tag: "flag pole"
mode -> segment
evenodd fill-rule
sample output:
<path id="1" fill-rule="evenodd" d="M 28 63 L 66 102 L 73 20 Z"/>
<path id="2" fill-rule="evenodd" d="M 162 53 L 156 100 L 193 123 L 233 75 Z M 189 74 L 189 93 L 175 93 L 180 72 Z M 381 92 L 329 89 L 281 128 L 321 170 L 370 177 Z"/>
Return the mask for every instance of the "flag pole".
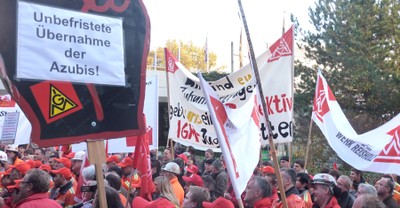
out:
<path id="1" fill-rule="evenodd" d="M 169 78 L 168 72 L 167 68 L 169 59 L 168 61 L 167 58 L 167 50 L 169 49 L 165 48 L 164 47 L 165 61 L 165 66 L 166 78 L 167 88 L 167 92 L 168 100 L 167 98 L 168 106 L 172 106 L 170 104 L 170 94 L 169 89 L 170 91 Z M 172 145 L 172 140 L 173 139 L 169 138 L 167 140 L 166 149 L 170 143 L 170 141 Z M 171 113 L 170 107 L 168 107 L 168 115 L 172 114 Z M 173 153 L 174 152 L 171 152 L 172 156 L 174 156 Z"/>
<path id="2" fill-rule="evenodd" d="M 308 163 L 309 152 L 311 141 L 311 137 L 313 122 L 312 117 L 310 120 L 309 128 L 308 137 L 306 151 L 305 160 L 304 169 L 306 170 Z"/>
<path id="3" fill-rule="evenodd" d="M 258 89 L 260 94 L 262 106 L 263 111 L 265 116 L 266 122 L 268 129 L 268 138 L 270 147 L 274 147 L 274 144 L 273 139 L 272 130 L 268 114 L 265 98 L 261 85 L 261 80 L 254 52 L 253 46 L 251 41 L 250 34 L 245 16 L 241 0 L 238 0 L 238 3 L 242 19 L 246 34 L 249 47 L 250 61 L 252 68 L 256 78 L 257 84 Z M 288 208 L 286 199 L 285 190 L 283 184 L 282 177 L 280 173 L 278 160 L 277 159 L 275 148 L 271 148 L 271 154 L 273 158 L 274 165 L 274 169 L 278 180 L 278 186 L 280 191 L 282 202 L 284 208 Z"/>

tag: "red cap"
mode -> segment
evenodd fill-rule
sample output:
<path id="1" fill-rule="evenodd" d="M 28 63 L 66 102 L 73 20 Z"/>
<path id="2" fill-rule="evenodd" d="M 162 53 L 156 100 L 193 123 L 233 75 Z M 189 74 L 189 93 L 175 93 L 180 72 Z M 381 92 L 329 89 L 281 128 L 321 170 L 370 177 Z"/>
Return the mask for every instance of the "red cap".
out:
<path id="1" fill-rule="evenodd" d="M 108 157 L 107 156 L 106 162 L 109 163 L 109 162 L 113 162 L 117 164 L 119 163 L 119 156 L 117 155 L 112 155 Z"/>
<path id="2" fill-rule="evenodd" d="M 32 169 L 30 165 L 29 164 L 25 162 L 22 162 L 18 164 L 13 167 L 13 168 L 17 169 L 20 173 L 24 175 L 31 169 Z"/>
<path id="3" fill-rule="evenodd" d="M 35 161 L 35 167 L 38 168 L 42 165 L 44 164 L 39 160 L 35 160 L 34 163 Z"/>
<path id="4" fill-rule="evenodd" d="M 202 177 L 197 174 L 191 174 L 193 175 L 186 177 L 188 176 L 184 176 L 182 177 L 185 182 L 188 183 L 192 183 L 196 186 L 198 186 L 202 187 L 203 185 L 203 181 Z"/>
<path id="5" fill-rule="evenodd" d="M 15 184 L 13 185 L 7 186 L 7 188 L 10 192 L 11 190 L 17 188 L 15 189 L 19 189 L 19 186 L 22 180 L 23 179 L 19 180 L 14 180 Z"/>
<path id="6" fill-rule="evenodd" d="M 61 158 L 54 158 L 55 161 L 63 164 L 65 167 L 70 168 L 71 168 L 71 160 L 69 158 L 63 157 Z"/>
<path id="7" fill-rule="evenodd" d="M 64 157 L 70 159 L 74 158 L 75 154 L 75 152 L 70 152 L 69 154 L 65 155 L 62 156 Z"/>
<path id="8" fill-rule="evenodd" d="M 168 200 L 162 197 L 150 202 L 139 196 L 137 198 L 136 196 L 132 202 L 132 206 L 133 204 L 135 208 L 175 208 L 175 205 Z"/>
<path id="9" fill-rule="evenodd" d="M 61 168 L 57 170 L 52 170 L 50 171 L 54 174 L 58 174 L 62 175 L 65 179 L 70 180 L 72 176 L 72 173 L 70 169 L 65 167 Z"/>
<path id="10" fill-rule="evenodd" d="M 269 166 L 265 166 L 264 168 L 263 166 L 262 172 L 265 173 L 270 174 L 274 174 L 275 172 L 273 167 Z"/>
<path id="11" fill-rule="evenodd" d="M 222 208 L 220 207 L 229 208 L 234 208 L 234 204 L 230 201 L 227 199 L 223 197 L 220 197 L 215 200 L 215 201 L 211 203 L 212 202 L 205 202 L 205 200 L 202 204 L 204 208 Z"/>
<path id="12" fill-rule="evenodd" d="M 185 164 L 187 163 L 188 159 L 186 155 L 182 153 L 183 154 L 180 154 L 177 156 L 183 160 Z"/>
<path id="13" fill-rule="evenodd" d="M 198 167 L 194 165 L 191 165 L 186 167 L 186 171 L 194 174 L 198 174 Z"/>
<path id="14" fill-rule="evenodd" d="M 50 165 L 46 164 L 44 164 L 40 166 L 39 169 L 44 170 L 50 172 L 51 170 L 51 169 Z"/>
<path id="15" fill-rule="evenodd" d="M 26 160 L 26 163 L 30 165 L 31 168 L 35 168 L 36 165 L 34 161 L 32 160 Z"/>
<path id="16" fill-rule="evenodd" d="M 133 166 L 133 162 L 132 158 L 128 157 L 125 157 L 121 162 L 117 164 L 119 167 L 124 168 L 129 166 Z"/>

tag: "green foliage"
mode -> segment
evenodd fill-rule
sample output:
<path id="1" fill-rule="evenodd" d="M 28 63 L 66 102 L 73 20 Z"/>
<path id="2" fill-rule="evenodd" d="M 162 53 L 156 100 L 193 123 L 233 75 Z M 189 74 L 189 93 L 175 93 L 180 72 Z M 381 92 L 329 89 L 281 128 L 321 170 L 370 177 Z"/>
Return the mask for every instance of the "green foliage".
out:
<path id="1" fill-rule="evenodd" d="M 207 64 L 205 61 L 205 54 L 204 47 L 200 47 L 196 46 L 191 42 L 185 43 L 181 41 L 173 40 L 168 40 L 165 47 L 169 49 L 175 56 L 177 59 L 178 57 L 179 44 L 180 46 L 180 63 L 185 67 L 190 70 L 195 71 L 200 70 L 201 72 L 205 72 L 210 71 L 211 68 L 215 68 L 217 60 L 217 55 L 209 50 L 208 53 L 209 67 L 207 70 Z M 165 56 L 163 47 L 156 48 L 157 61 L 157 65 L 159 69 L 165 69 Z M 154 51 L 150 51 L 147 59 L 148 67 L 153 68 L 154 62 Z"/>

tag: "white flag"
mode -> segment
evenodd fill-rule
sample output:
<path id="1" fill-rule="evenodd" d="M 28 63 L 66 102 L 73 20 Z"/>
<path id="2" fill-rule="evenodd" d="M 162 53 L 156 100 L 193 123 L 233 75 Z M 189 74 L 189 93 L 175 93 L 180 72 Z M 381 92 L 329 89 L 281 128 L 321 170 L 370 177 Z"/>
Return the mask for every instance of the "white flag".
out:
<path id="1" fill-rule="evenodd" d="M 395 117 L 391 120 L 383 125 L 375 129 L 360 135 L 357 134 L 343 113 L 326 81 L 320 72 L 318 72 L 312 117 L 314 121 L 319 127 L 330 145 L 340 158 L 350 165 L 362 171 L 367 171 L 390 174 L 400 172 L 400 114 Z"/>
<path id="2" fill-rule="evenodd" d="M 256 88 L 248 97 L 247 100 L 240 105 L 229 105 L 229 108 L 221 102 L 212 88 L 203 78 L 200 72 L 198 73 L 202 90 L 206 98 L 207 104 L 223 155 L 225 163 L 236 197 L 239 198 L 245 189 L 248 182 L 258 162 L 260 153 L 260 136 L 259 127 L 260 123 L 257 108 L 257 101 L 258 97 Z"/>

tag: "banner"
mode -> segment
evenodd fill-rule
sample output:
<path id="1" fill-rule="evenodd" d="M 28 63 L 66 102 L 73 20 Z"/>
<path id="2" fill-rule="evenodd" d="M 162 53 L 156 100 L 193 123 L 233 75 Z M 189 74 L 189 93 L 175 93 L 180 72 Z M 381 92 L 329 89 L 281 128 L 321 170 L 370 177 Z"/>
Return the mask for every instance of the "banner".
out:
<path id="1" fill-rule="evenodd" d="M 391 120 L 383 125 L 375 129 L 360 135 L 358 135 L 348 121 L 333 94 L 322 74 L 318 72 L 312 117 L 313 121 L 317 124 L 328 141 L 329 144 L 341 159 L 350 165 L 360 170 L 373 172 L 390 174 L 400 172 L 400 114 L 395 117 Z"/>
<path id="2" fill-rule="evenodd" d="M 146 132 L 143 115 L 146 69 L 146 64 L 150 41 L 150 20 L 142 0 L 126 0 L 118 3 L 114 0 L 104 0 L 100 1 L 88 0 L 31 0 L 27 1 L 1 0 L 0 5 L 0 74 L 6 88 L 24 112 L 32 125 L 31 140 L 41 147 L 53 146 L 83 142 L 89 139 L 94 140 L 140 135 Z"/>
<path id="3" fill-rule="evenodd" d="M 258 112 L 258 106 L 257 101 L 258 97 L 257 89 L 254 89 L 241 104 L 241 106 L 236 106 L 231 109 L 232 105 L 224 105 L 211 87 L 203 78 L 200 72 L 198 73 L 202 90 L 205 96 L 208 108 L 210 113 L 223 155 L 228 174 L 234 190 L 236 198 L 240 198 L 249 180 L 253 174 L 253 172 L 258 163 L 260 152 L 260 132 L 258 131 L 260 124 Z"/>
<path id="4" fill-rule="evenodd" d="M 2 95 L 4 96 L 0 96 L 0 135 L 6 134 L 4 133 L 9 130 L 13 132 L 8 132 L 8 133 L 13 135 L 13 140 L 8 142 L 2 140 L 5 138 L 1 138 L 0 141 L 1 144 L 14 144 L 18 145 L 23 144 L 29 144 L 30 142 L 30 136 L 31 130 L 32 128 L 30 123 L 23 112 L 21 110 L 17 103 L 12 98 L 10 95 Z M 18 116 L 15 121 L 17 123 L 16 128 L 8 129 L 5 128 L 5 119 L 8 113 L 18 113 Z"/>
<path id="5" fill-rule="evenodd" d="M 150 150 L 154 149 L 158 149 L 158 113 L 159 109 L 158 100 L 158 76 L 151 76 L 146 81 L 146 89 L 144 105 L 144 112 L 146 116 L 146 122 L 148 127 L 152 128 L 152 138 L 149 142 L 149 146 Z M 132 141 L 130 142 L 126 140 L 136 140 L 135 137 L 122 137 L 124 138 L 109 139 L 108 149 L 108 153 L 122 153 L 120 152 L 129 153 L 134 152 L 135 148 L 136 141 Z M 86 143 L 82 143 L 80 144 L 76 144 L 72 145 L 73 151 L 75 152 L 81 150 L 86 150 Z M 134 145 L 130 145 L 131 142 Z"/>
<path id="6" fill-rule="evenodd" d="M 211 118 L 208 111 L 203 93 L 200 88 L 199 79 L 190 72 L 180 63 L 177 60 L 168 49 L 165 49 L 168 85 L 170 112 L 169 118 L 170 122 L 169 137 L 175 141 L 187 146 L 192 146 L 197 149 L 204 150 L 210 148 L 217 152 L 219 146 L 216 134 L 213 128 Z M 293 91 L 293 81 L 292 77 L 293 69 L 293 26 L 287 32 L 266 51 L 257 58 L 257 62 L 262 82 L 262 87 L 266 101 L 269 117 L 272 127 L 274 143 L 282 143 L 292 141 L 293 129 L 293 99 L 292 95 Z M 251 66 L 249 65 L 216 81 L 210 83 L 211 87 L 217 94 L 223 103 L 232 106 L 240 105 L 253 91 L 255 87 L 255 80 Z M 260 130 L 262 137 L 262 145 L 268 145 L 268 130 L 262 110 L 261 104 L 259 104 L 260 118 L 261 123 Z"/>

